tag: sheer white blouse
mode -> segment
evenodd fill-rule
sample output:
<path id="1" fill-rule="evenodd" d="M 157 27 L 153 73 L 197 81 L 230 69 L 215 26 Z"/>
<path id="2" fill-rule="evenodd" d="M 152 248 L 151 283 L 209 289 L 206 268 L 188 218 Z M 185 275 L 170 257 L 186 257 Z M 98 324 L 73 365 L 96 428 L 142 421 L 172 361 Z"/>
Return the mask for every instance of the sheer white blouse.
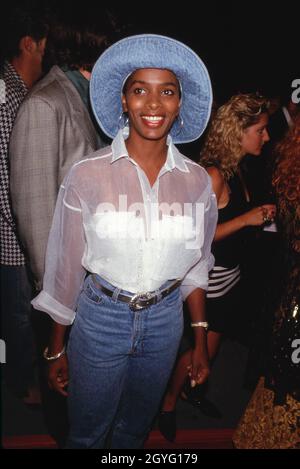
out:
<path id="1" fill-rule="evenodd" d="M 68 325 L 74 321 L 77 301 L 87 272 L 96 273 L 118 288 L 134 293 L 154 291 L 169 279 L 182 279 L 182 293 L 184 299 L 196 288 L 208 289 L 208 272 L 213 267 L 214 259 L 211 253 L 211 245 L 217 224 L 217 208 L 215 195 L 212 191 L 210 178 L 204 169 L 181 154 L 169 137 L 167 158 L 152 188 L 145 173 L 133 159 L 128 155 L 122 131 L 120 131 L 110 146 L 100 150 L 74 165 L 66 176 L 60 189 L 48 242 L 43 289 L 32 302 L 34 308 L 46 312 L 58 323 Z"/>

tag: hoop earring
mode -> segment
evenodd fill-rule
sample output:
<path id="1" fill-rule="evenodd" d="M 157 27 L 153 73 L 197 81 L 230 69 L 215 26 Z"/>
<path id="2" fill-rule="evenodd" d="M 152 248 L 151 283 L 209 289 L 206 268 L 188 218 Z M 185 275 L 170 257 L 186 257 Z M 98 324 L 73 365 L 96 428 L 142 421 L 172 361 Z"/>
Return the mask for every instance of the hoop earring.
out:
<path id="1" fill-rule="evenodd" d="M 182 116 L 180 114 L 177 116 L 177 120 L 176 118 L 177 124 L 180 119 L 180 121 L 178 130 L 175 135 L 175 136 L 179 135 L 183 128 L 184 124 L 184 122 Z"/>
<path id="2" fill-rule="evenodd" d="M 120 116 L 118 122 L 118 128 L 121 129 L 125 128 L 127 125 L 128 127 L 129 119 L 125 112 L 123 111 Z"/>

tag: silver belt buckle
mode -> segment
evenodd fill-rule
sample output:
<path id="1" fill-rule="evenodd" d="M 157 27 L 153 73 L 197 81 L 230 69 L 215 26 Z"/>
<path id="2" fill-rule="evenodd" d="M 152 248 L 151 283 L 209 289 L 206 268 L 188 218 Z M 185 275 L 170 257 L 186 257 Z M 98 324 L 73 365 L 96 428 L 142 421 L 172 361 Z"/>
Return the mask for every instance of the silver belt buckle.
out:
<path id="1" fill-rule="evenodd" d="M 143 309 L 148 305 L 142 305 L 138 304 L 140 300 L 145 301 L 146 301 L 152 298 L 153 296 L 154 295 L 150 293 L 146 293 L 144 294 L 137 294 L 132 297 L 129 303 L 129 306 L 131 310 L 136 311 Z"/>

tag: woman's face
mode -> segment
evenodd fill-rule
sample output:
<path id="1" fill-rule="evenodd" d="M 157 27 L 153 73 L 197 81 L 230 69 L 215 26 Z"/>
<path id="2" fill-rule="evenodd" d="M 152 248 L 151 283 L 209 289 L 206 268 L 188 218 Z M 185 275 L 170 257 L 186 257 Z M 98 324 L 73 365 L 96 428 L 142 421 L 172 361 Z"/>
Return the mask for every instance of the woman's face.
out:
<path id="1" fill-rule="evenodd" d="M 241 143 L 244 154 L 260 155 L 263 145 L 269 140 L 269 136 L 267 131 L 268 117 L 268 113 L 262 113 L 257 123 L 248 127 L 243 131 Z"/>
<path id="2" fill-rule="evenodd" d="M 180 103 L 180 93 L 178 81 L 174 73 L 168 70 L 147 68 L 135 71 L 128 79 L 122 98 L 123 111 L 128 113 L 130 124 L 130 135 L 137 134 L 143 138 L 150 140 L 158 140 L 165 137 L 168 133 L 179 113 Z"/>

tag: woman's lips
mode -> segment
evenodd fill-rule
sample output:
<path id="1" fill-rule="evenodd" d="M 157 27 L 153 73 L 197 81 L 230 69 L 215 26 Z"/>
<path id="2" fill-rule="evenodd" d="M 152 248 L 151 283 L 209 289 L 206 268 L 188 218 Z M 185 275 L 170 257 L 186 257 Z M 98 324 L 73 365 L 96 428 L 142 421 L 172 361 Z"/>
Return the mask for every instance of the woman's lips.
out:
<path id="1" fill-rule="evenodd" d="M 163 124 L 164 120 L 164 117 L 162 116 L 158 116 L 144 115 L 140 117 L 146 125 L 150 127 L 159 127 Z"/>

